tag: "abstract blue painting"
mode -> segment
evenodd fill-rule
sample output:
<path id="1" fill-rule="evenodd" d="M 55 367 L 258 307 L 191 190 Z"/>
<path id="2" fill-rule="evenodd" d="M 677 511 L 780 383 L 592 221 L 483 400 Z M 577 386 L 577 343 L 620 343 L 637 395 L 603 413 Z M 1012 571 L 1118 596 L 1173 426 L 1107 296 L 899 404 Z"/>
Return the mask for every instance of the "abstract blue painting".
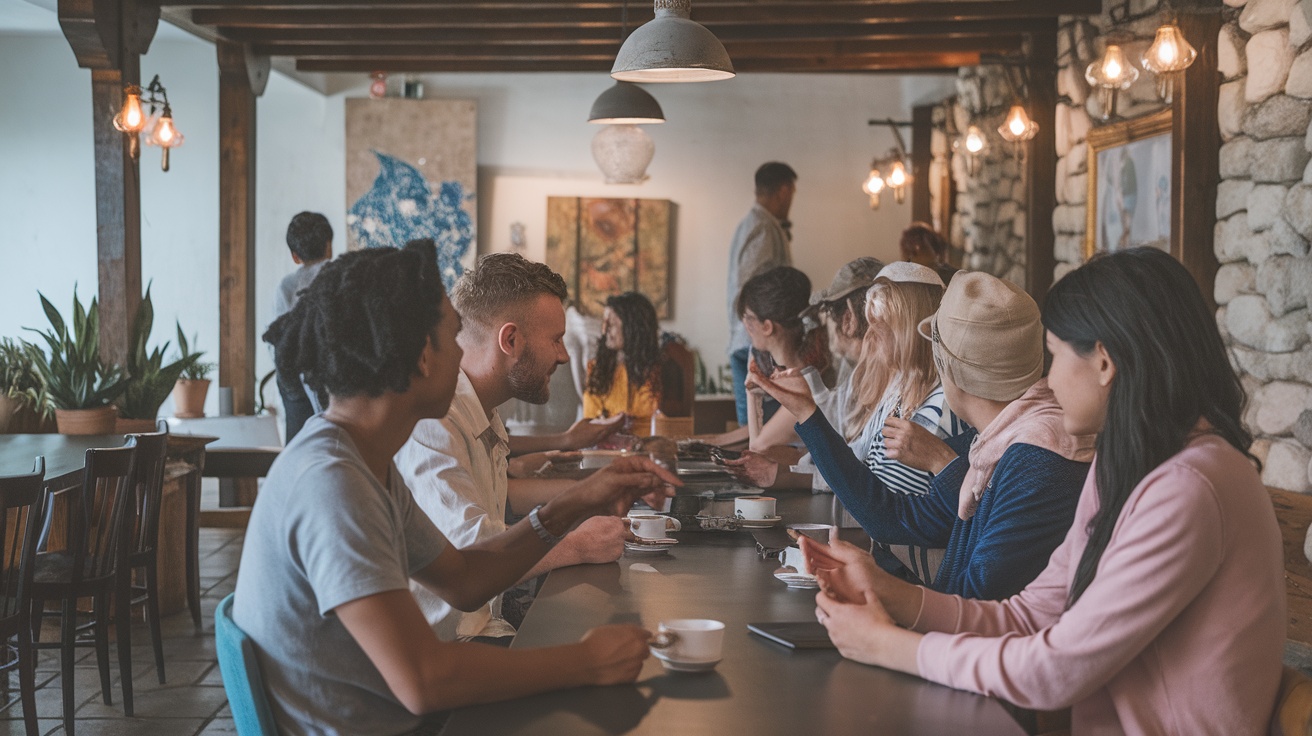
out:
<path id="1" fill-rule="evenodd" d="M 436 243 L 439 267 L 448 291 L 463 272 L 462 260 L 474 247 L 475 228 L 473 219 L 464 206 L 475 197 L 458 181 L 444 181 L 436 184 L 436 192 L 417 167 L 374 149 L 379 165 L 379 172 L 371 188 L 349 208 L 347 222 L 355 242 L 364 247 L 402 246 L 410 240 L 428 238 Z"/>

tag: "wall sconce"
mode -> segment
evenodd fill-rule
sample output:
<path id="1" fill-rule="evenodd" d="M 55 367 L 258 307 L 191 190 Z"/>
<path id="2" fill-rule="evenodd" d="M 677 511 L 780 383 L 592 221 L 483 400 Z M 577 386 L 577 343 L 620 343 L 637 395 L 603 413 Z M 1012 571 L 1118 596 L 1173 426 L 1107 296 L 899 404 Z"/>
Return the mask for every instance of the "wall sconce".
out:
<path id="1" fill-rule="evenodd" d="M 905 202 L 907 186 L 912 178 L 906 167 L 907 150 L 898 126 L 911 126 L 909 122 L 897 122 L 891 119 L 872 119 L 867 122 L 872 126 L 887 125 L 892 133 L 895 140 L 896 146 L 890 150 L 884 158 L 877 158 L 872 162 L 870 172 L 861 188 L 870 198 L 870 209 L 877 209 L 879 205 L 879 195 L 886 189 L 891 189 L 898 204 Z M 888 175 L 880 175 L 881 166 L 888 171 Z"/>
<path id="2" fill-rule="evenodd" d="M 1174 23 L 1167 23 L 1157 29 L 1154 41 L 1141 58 L 1144 68 L 1156 75 L 1156 85 L 1159 98 L 1169 105 L 1172 101 L 1175 76 L 1189 67 L 1197 56 L 1196 50 L 1188 42 Z"/>
<path id="3" fill-rule="evenodd" d="M 129 137 L 129 156 L 135 161 L 140 157 L 140 133 L 150 124 L 151 129 L 146 144 L 159 146 L 163 149 L 162 170 L 167 172 L 169 168 L 169 150 L 182 144 L 183 138 L 174 125 L 166 91 L 157 74 L 147 86 L 144 99 L 142 88 L 136 85 L 128 85 L 125 89 L 125 100 L 122 108 L 113 120 L 114 127 Z M 143 109 L 143 103 L 149 105 L 149 115 Z M 156 115 L 157 106 L 163 109 Z"/>
<path id="4" fill-rule="evenodd" d="M 1086 69 L 1085 79 L 1098 90 L 1101 118 L 1106 121 L 1115 115 L 1119 91 L 1129 88 L 1139 77 L 1139 72 L 1126 58 L 1120 46 L 1108 43 L 1102 58 L 1090 64 Z"/>
<path id="5" fill-rule="evenodd" d="M 1018 102 L 1012 105 L 1003 123 L 998 129 L 999 134 L 1008 142 L 1017 143 L 1028 141 L 1036 136 L 1039 128 L 1038 124 L 1030 119 L 1023 105 Z"/>
<path id="6" fill-rule="evenodd" d="M 896 203 L 901 204 L 905 201 L 907 185 L 910 178 L 903 163 L 900 159 L 895 159 L 891 164 L 889 173 L 886 179 L 886 183 L 893 192 Z"/>
<path id="7" fill-rule="evenodd" d="M 870 197 L 870 209 L 874 210 L 878 208 L 880 203 L 880 195 L 886 186 L 885 182 L 878 167 L 878 161 L 872 161 L 871 168 L 869 174 L 862 186 L 862 190 Z"/>
<path id="8" fill-rule="evenodd" d="M 971 124 L 963 136 L 953 141 L 954 150 L 964 153 L 967 174 L 974 177 L 978 172 L 980 155 L 987 149 L 987 141 L 983 132 L 977 125 Z"/>

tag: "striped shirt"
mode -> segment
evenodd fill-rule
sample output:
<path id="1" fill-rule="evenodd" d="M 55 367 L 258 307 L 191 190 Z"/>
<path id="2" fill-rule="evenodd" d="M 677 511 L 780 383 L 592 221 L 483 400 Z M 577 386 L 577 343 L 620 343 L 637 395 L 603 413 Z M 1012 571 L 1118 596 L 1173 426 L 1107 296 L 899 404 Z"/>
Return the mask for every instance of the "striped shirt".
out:
<path id="1" fill-rule="evenodd" d="M 864 450 L 865 464 L 883 483 L 889 490 L 902 494 L 923 495 L 928 493 L 933 474 L 910 467 L 887 457 L 883 430 L 886 420 L 895 414 L 902 397 L 896 385 L 888 389 L 853 447 L 859 458 Z M 908 419 L 945 440 L 965 433 L 970 428 L 946 406 L 944 391 L 940 383 Z"/>

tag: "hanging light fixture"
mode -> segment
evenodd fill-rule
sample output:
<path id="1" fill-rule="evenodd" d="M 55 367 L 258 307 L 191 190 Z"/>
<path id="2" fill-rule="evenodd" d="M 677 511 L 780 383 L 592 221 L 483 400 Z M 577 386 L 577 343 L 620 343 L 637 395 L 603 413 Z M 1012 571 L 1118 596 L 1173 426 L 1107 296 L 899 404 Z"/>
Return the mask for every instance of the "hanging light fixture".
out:
<path id="1" fill-rule="evenodd" d="M 869 205 L 871 210 L 878 209 L 880 202 L 880 195 L 885 188 L 886 184 L 878 167 L 879 161 L 872 161 L 870 171 L 862 186 L 862 191 L 869 196 Z"/>
<path id="2" fill-rule="evenodd" d="M 1107 120 L 1115 115 L 1119 91 L 1129 88 L 1139 77 L 1139 71 L 1126 58 L 1120 46 L 1115 44 L 1108 44 L 1102 58 L 1090 64 L 1086 69 L 1085 79 L 1098 90 L 1102 119 Z"/>
<path id="3" fill-rule="evenodd" d="M 666 122 L 662 110 L 657 100 L 639 86 L 630 82 L 619 81 L 600 95 L 593 103 L 588 122 L 596 124 L 657 124 Z"/>
<path id="4" fill-rule="evenodd" d="M 125 101 L 120 111 L 113 119 L 114 127 L 128 136 L 130 157 L 135 161 L 140 157 L 140 133 L 153 123 L 146 144 L 163 147 L 162 169 L 167 172 L 169 168 L 169 149 L 181 145 L 183 138 L 174 125 L 166 91 L 157 74 L 147 86 L 143 100 L 143 89 L 136 85 L 128 85 L 125 89 Z M 143 108 L 143 103 L 149 105 L 149 114 Z M 162 113 L 157 115 L 157 107 L 162 107 Z"/>
<path id="5" fill-rule="evenodd" d="M 1156 85 L 1159 98 L 1169 105 L 1172 101 L 1175 77 L 1191 65 L 1198 53 L 1183 36 L 1179 28 L 1174 23 L 1168 22 L 1157 29 L 1154 41 L 1143 55 L 1141 60 L 1144 68 L 1156 75 Z"/>
<path id="6" fill-rule="evenodd" d="M 610 75 L 617 80 L 632 82 L 671 83 L 717 81 L 735 76 L 732 63 L 722 43 L 705 27 L 691 20 L 691 0 L 654 0 L 655 18 L 635 30 L 624 42 L 617 55 Z"/>
<path id="7" fill-rule="evenodd" d="M 907 185 L 910 177 L 908 176 L 904 163 L 899 159 L 895 159 L 891 164 L 889 173 L 885 181 L 888 186 L 893 192 L 896 203 L 901 204 L 905 201 Z"/>
<path id="8" fill-rule="evenodd" d="M 973 176 L 978 172 L 979 159 L 987 147 L 987 140 L 982 130 L 976 124 L 970 124 L 964 135 L 953 141 L 953 149 L 964 154 L 967 174 Z"/>
<path id="9" fill-rule="evenodd" d="M 591 147 L 594 159 L 603 174 L 607 184 L 639 184 L 647 179 L 646 169 L 654 157 L 655 146 L 651 138 L 640 128 L 635 125 L 606 125 L 594 136 Z"/>
<path id="10" fill-rule="evenodd" d="M 999 134 L 1008 142 L 1017 143 L 1028 141 L 1036 136 L 1039 128 L 1038 124 L 1030 119 L 1023 105 L 1018 102 L 1012 105 L 1003 123 L 998 129 Z"/>

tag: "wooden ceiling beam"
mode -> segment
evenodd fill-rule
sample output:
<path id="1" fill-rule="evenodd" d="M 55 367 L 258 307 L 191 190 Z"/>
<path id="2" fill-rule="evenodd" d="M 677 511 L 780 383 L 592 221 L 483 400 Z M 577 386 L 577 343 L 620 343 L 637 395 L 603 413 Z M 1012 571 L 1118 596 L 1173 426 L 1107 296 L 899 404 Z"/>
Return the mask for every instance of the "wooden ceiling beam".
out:
<path id="1" fill-rule="evenodd" d="M 618 44 L 619 27 L 485 28 L 260 28 L 219 26 L 218 33 L 226 39 L 259 45 L 324 44 L 364 44 L 377 45 L 423 43 L 529 44 L 569 43 Z M 794 25 L 738 25 L 717 27 L 716 34 L 722 41 L 831 39 L 870 40 L 916 37 L 949 37 L 1000 34 L 1029 34 L 1039 29 L 1043 21 L 1034 19 L 996 19 L 962 22 L 904 22 L 853 24 L 832 23 L 824 24 L 807 23 Z"/>
<path id="2" fill-rule="evenodd" d="M 618 50 L 618 43 L 606 44 L 545 44 L 510 46 L 474 44 L 397 44 L 384 46 L 327 44 L 307 45 L 255 45 L 254 53 L 270 56 L 293 56 L 299 58 L 339 58 L 358 57 L 391 58 L 476 59 L 517 58 L 521 59 L 614 58 Z M 731 58 L 772 58 L 877 54 L 967 52 L 998 54 L 1022 50 L 1024 38 L 1018 35 L 1009 36 L 995 35 L 982 37 L 922 38 L 874 40 L 731 41 L 724 44 Z"/>
<path id="3" fill-rule="evenodd" d="M 165 8 L 264 8 L 291 9 L 322 8 L 434 8 L 515 11 L 526 8 L 557 9 L 621 10 L 627 6 L 630 13 L 644 12 L 651 15 L 652 3 L 648 0 L 157 0 L 156 4 Z M 799 3 L 792 0 L 694 0 L 694 17 L 699 10 L 714 10 L 769 7 L 786 8 L 796 7 Z M 1052 0 L 1049 4 L 1057 14 L 1088 14 L 1100 12 L 1098 3 L 1093 0 Z M 867 7 L 891 4 L 888 0 L 803 0 L 800 5 L 815 5 Z M 995 2 L 998 0 L 979 0 L 985 2 Z"/>
<path id="4" fill-rule="evenodd" d="M 286 8 L 250 6 L 201 7 L 190 11 L 194 24 L 214 26 L 282 28 L 311 27 L 506 27 L 597 26 L 618 27 L 621 21 L 615 8 L 586 5 L 541 7 L 497 8 L 441 6 L 397 7 L 358 6 Z M 1004 18 L 1049 18 L 1065 13 L 1096 12 L 1097 0 L 1070 0 L 1064 4 L 1046 0 L 924 0 L 916 2 L 874 3 L 806 2 L 694 7 L 693 19 L 709 27 L 742 24 L 793 24 L 805 22 L 873 23 L 899 21 L 955 21 Z M 632 27 L 652 18 L 650 7 L 630 8 L 629 22 Z"/>
<path id="5" fill-rule="evenodd" d="M 460 60 L 346 57 L 332 58 L 300 59 L 296 64 L 297 70 L 311 72 L 360 72 L 383 71 L 398 73 L 451 72 L 609 72 L 613 59 L 596 59 L 531 60 L 517 59 Z M 980 53 L 955 52 L 940 54 L 873 54 L 838 57 L 766 58 L 734 59 L 735 68 L 740 72 L 776 72 L 895 71 L 899 72 L 945 70 L 980 64 Z"/>

